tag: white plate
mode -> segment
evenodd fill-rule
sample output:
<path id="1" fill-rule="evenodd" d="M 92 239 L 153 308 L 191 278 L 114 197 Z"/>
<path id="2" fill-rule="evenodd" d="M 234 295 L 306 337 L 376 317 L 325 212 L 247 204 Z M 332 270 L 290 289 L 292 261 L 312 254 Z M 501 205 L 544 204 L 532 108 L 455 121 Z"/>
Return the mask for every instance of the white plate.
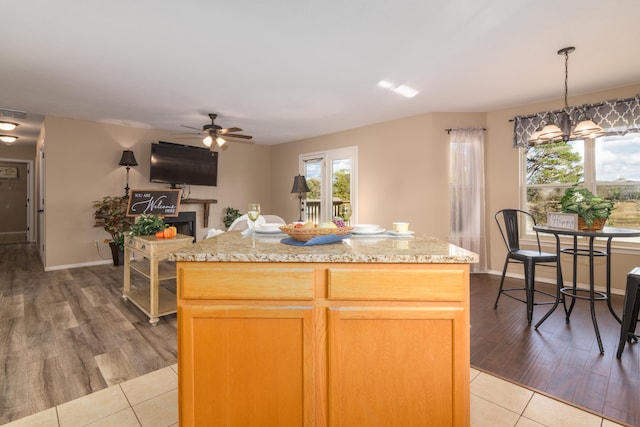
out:
<path id="1" fill-rule="evenodd" d="M 372 229 L 368 229 L 358 230 L 354 229 L 352 230 L 352 234 L 359 235 L 375 235 L 383 233 L 386 231 L 384 228 L 378 227 L 379 228 Z"/>
<path id="2" fill-rule="evenodd" d="M 386 232 L 387 233 L 394 236 L 410 236 L 414 234 L 416 232 L 412 231 L 402 232 L 397 232 L 390 230 Z"/>
<path id="3" fill-rule="evenodd" d="M 256 225 L 255 229 L 256 233 L 268 234 L 283 233 L 279 228 L 279 227 L 284 225 L 285 224 L 275 223 L 265 223 L 260 225 Z"/>

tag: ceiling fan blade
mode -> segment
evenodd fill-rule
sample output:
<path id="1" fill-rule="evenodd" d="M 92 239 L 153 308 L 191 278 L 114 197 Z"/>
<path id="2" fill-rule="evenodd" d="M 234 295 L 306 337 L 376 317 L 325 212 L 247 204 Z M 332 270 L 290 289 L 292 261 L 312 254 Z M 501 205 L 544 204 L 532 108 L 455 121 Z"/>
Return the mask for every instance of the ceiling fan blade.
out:
<path id="1" fill-rule="evenodd" d="M 231 132 L 237 132 L 242 131 L 242 129 L 237 127 L 232 127 L 230 128 L 219 129 L 217 132 L 217 133 L 222 134 L 227 134 Z"/>
<path id="2" fill-rule="evenodd" d="M 239 134 L 234 134 L 228 133 L 230 134 L 225 134 L 224 137 L 233 138 L 248 139 L 252 139 L 253 137 L 251 136 Z"/>
<path id="3" fill-rule="evenodd" d="M 171 135 L 176 136 L 194 135 L 201 135 L 204 133 L 200 132 L 185 132 L 181 133 L 171 133 Z"/>
<path id="4" fill-rule="evenodd" d="M 183 127 L 196 130 L 198 131 L 202 131 L 202 129 L 200 128 L 193 127 L 185 125 L 181 125 L 179 126 Z"/>

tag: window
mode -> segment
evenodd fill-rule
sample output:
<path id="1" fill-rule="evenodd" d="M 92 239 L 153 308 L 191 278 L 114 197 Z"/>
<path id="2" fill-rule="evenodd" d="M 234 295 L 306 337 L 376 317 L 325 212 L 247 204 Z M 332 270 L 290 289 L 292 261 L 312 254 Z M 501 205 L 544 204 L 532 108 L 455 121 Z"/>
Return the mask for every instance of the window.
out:
<path id="1" fill-rule="evenodd" d="M 559 202 L 565 189 L 578 181 L 595 194 L 613 201 L 615 208 L 606 225 L 627 228 L 640 228 L 640 133 L 630 133 L 625 135 L 611 135 L 592 139 L 536 145 L 524 149 L 523 164 L 525 191 L 523 196 L 526 206 L 539 223 L 546 223 L 546 212 L 560 211 Z"/>
<path id="2" fill-rule="evenodd" d="M 305 175 L 310 191 L 306 196 L 305 207 L 306 220 L 317 223 L 330 221 L 335 217 L 348 218 L 347 222 L 355 223 L 357 215 L 357 146 L 300 155 L 300 173 Z"/>

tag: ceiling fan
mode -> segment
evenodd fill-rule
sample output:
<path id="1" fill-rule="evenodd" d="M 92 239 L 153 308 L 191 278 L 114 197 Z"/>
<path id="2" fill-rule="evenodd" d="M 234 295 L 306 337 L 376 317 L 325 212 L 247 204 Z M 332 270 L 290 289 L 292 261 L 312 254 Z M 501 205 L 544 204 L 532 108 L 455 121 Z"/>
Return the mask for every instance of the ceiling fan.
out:
<path id="1" fill-rule="evenodd" d="M 253 141 L 249 141 L 254 137 L 247 135 L 235 133 L 243 130 L 237 127 L 223 128 L 219 125 L 215 124 L 215 120 L 218 114 L 210 113 L 208 115 L 212 122 L 203 126 L 201 131 L 197 128 L 184 125 L 180 125 L 183 127 L 200 131 L 197 133 L 191 133 L 191 135 L 196 135 L 203 136 L 202 141 L 204 145 L 213 149 L 220 148 L 226 143 L 228 139 L 237 139 L 238 142 L 253 144 Z M 213 143 L 215 140 L 215 146 Z"/>

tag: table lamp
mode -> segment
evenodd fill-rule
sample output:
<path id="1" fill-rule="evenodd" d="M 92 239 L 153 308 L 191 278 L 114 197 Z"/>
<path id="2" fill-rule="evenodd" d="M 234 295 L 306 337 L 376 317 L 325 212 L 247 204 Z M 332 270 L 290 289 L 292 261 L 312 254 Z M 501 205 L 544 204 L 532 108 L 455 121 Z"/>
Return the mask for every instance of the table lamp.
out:
<path id="1" fill-rule="evenodd" d="M 303 222 L 303 218 L 302 220 L 304 210 L 302 201 L 304 194 L 310 191 L 310 189 L 307 184 L 305 176 L 298 175 L 294 177 L 294 181 L 291 193 L 298 193 L 300 212 L 299 222 Z"/>
<path id="2" fill-rule="evenodd" d="M 124 150 L 121 158 L 119 164 L 121 166 L 126 166 L 126 177 L 125 198 L 129 198 L 129 189 L 130 191 L 129 182 L 129 171 L 131 166 L 137 166 L 138 164 L 135 158 L 133 151 L 129 150 Z"/>

